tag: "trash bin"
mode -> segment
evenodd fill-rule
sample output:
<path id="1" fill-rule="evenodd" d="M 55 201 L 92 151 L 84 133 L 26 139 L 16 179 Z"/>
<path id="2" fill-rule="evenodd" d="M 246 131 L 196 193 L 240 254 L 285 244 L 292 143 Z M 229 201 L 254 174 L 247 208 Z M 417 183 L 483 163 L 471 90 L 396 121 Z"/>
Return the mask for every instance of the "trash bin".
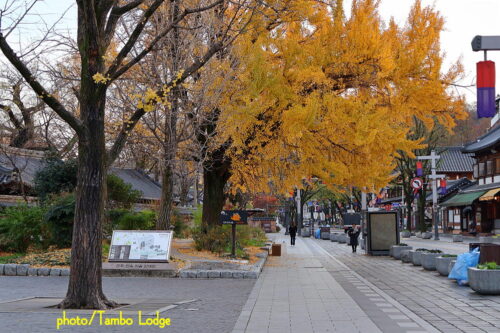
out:
<path id="1" fill-rule="evenodd" d="M 281 256 L 281 244 L 272 244 L 272 256 Z"/>
<path id="2" fill-rule="evenodd" d="M 478 247 L 481 247 L 479 246 L 483 243 L 469 243 L 469 251 L 471 251 Z"/>
<path id="3" fill-rule="evenodd" d="M 482 264 L 489 262 L 495 262 L 496 264 L 500 264 L 500 244 L 486 243 L 482 243 L 480 246 L 480 256 L 479 263 Z"/>

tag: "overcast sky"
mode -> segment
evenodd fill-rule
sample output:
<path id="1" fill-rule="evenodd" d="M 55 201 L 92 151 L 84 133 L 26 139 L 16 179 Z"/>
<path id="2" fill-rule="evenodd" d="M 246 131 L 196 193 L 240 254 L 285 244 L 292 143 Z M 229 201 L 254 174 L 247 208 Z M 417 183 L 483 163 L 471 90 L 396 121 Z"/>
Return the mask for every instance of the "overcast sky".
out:
<path id="1" fill-rule="evenodd" d="M 500 0 L 421 0 L 424 6 L 430 5 L 435 7 L 445 19 L 445 30 L 442 35 L 442 50 L 446 52 L 446 67 L 461 57 L 465 70 L 466 77 L 461 84 L 466 85 L 475 84 L 475 63 L 483 59 L 483 52 L 473 52 L 470 45 L 472 38 L 476 35 L 500 35 Z M 69 6 L 73 5 L 59 25 L 76 32 L 76 7 L 74 0 L 45 0 L 35 7 L 35 11 L 43 16 L 47 23 L 53 23 Z M 393 16 L 399 25 L 403 25 L 415 0 L 382 0 L 379 8 L 381 16 L 387 21 Z M 497 62 L 497 84 L 500 85 L 500 51 L 489 53 L 488 58 Z M 468 89 L 459 89 L 460 93 L 465 94 L 468 101 L 473 102 L 476 98 L 475 87 Z M 350 15 L 351 0 L 344 0 L 346 16 Z M 32 29 L 34 25 L 27 25 L 26 29 Z"/>

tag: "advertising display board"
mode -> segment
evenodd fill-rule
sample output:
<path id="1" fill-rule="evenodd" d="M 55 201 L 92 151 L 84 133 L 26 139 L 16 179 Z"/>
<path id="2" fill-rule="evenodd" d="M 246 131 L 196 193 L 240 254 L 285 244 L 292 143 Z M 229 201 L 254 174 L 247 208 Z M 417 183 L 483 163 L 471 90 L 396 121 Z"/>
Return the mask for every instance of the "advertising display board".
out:
<path id="1" fill-rule="evenodd" d="M 113 233 L 108 259 L 109 262 L 168 262 L 173 233 L 172 231 L 156 231 L 134 230 L 114 230 Z"/>
<path id="2" fill-rule="evenodd" d="M 399 237 L 398 214 L 399 213 L 391 211 L 392 212 L 368 212 L 368 236 L 367 253 L 373 255 L 389 255 L 389 251 L 392 245 L 396 245 L 399 244 Z"/>

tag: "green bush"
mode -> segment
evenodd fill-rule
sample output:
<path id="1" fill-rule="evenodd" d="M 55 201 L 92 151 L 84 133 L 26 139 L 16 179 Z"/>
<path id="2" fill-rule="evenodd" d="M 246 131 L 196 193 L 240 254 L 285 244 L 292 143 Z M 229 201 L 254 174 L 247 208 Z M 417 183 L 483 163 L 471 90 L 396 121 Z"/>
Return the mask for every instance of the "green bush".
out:
<path id="1" fill-rule="evenodd" d="M 500 270 L 500 265 L 495 262 L 488 262 L 484 264 L 480 264 L 476 267 L 479 269 L 488 270 Z"/>
<path id="2" fill-rule="evenodd" d="M 423 252 L 428 252 L 429 250 L 425 248 L 419 248 L 417 249 L 416 250 L 416 251 Z"/>
<path id="3" fill-rule="evenodd" d="M 44 222 L 47 227 L 49 240 L 48 241 L 49 245 L 55 245 L 60 248 L 71 247 L 73 227 L 75 206 L 76 200 L 74 194 L 70 194 L 55 199 L 49 206 L 45 215 Z"/>
<path id="4" fill-rule="evenodd" d="M 77 180 L 77 164 L 76 160 L 63 161 L 55 156 L 50 156 L 44 160 L 45 164 L 45 167 L 37 172 L 34 179 L 35 186 L 35 190 L 42 202 L 48 199 L 51 194 L 55 194 L 56 195 L 65 192 L 71 192 L 76 188 Z"/>
<path id="5" fill-rule="evenodd" d="M 35 206 L 19 205 L 21 206 L 9 207 L 3 212 L 3 216 L 0 220 L 0 249 L 12 251 L 25 252 L 31 244 L 36 247 L 42 246 L 44 238 L 43 235 L 43 222 L 45 211 L 43 207 Z"/>
<path id="6" fill-rule="evenodd" d="M 179 212 L 175 209 L 174 209 L 171 221 L 174 227 L 174 236 L 177 238 L 186 238 L 190 236 L 190 229 Z"/>
<path id="7" fill-rule="evenodd" d="M 135 212 L 122 209 L 116 209 L 108 211 L 108 217 L 110 220 L 112 229 L 119 230 L 148 230 L 152 229 L 155 223 L 156 213 L 150 210 L 144 210 L 139 212 Z"/>
<path id="8" fill-rule="evenodd" d="M 219 254 L 231 252 L 232 239 L 231 238 L 231 225 L 225 225 L 223 226 L 216 226 L 209 229 L 207 233 L 203 233 L 200 228 L 195 228 L 193 232 L 193 238 L 195 242 L 195 246 L 197 250 L 207 250 Z M 248 258 L 248 255 L 244 252 L 244 247 L 251 246 L 264 246 L 266 239 L 265 233 L 260 228 L 256 228 L 245 225 L 236 226 L 236 256 L 243 258 Z"/>
<path id="9" fill-rule="evenodd" d="M 138 201 L 142 195 L 142 191 L 134 190 L 130 184 L 126 183 L 119 177 L 113 174 L 109 174 L 107 177 L 107 188 L 108 200 L 116 203 L 121 207 L 130 209 L 134 203 Z"/>

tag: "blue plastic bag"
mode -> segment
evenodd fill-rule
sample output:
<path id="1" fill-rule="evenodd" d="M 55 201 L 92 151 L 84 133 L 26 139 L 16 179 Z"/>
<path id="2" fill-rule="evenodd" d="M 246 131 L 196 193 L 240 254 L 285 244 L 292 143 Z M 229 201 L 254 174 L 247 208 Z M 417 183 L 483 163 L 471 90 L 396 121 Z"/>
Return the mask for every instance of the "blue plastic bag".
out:
<path id="1" fill-rule="evenodd" d="M 315 235 L 314 235 L 316 239 L 320 239 L 320 235 L 321 231 L 319 228 L 315 230 Z"/>
<path id="2" fill-rule="evenodd" d="M 449 274 L 448 278 L 452 279 L 456 279 L 459 285 L 466 285 L 468 282 L 468 272 L 467 267 L 474 267 L 478 265 L 479 259 L 479 248 L 476 248 L 469 253 L 465 253 L 458 255 L 456 262 Z"/>

